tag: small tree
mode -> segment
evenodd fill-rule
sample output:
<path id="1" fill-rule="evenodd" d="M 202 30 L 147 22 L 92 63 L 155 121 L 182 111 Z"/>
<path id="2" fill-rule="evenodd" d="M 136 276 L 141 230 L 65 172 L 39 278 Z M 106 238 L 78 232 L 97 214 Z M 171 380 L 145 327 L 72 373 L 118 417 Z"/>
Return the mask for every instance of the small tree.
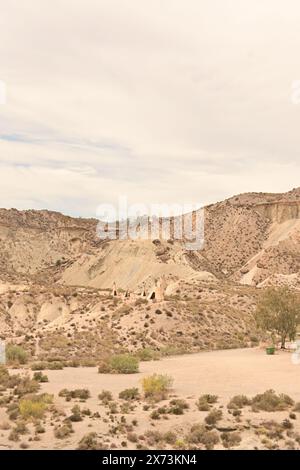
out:
<path id="1" fill-rule="evenodd" d="M 281 341 L 281 349 L 285 348 L 286 337 L 290 340 L 294 340 L 297 332 L 297 326 L 300 322 L 300 304 L 299 297 L 295 294 L 285 287 L 281 288 L 270 288 L 263 293 L 256 309 L 255 317 L 258 327 L 265 331 L 280 335 Z"/>

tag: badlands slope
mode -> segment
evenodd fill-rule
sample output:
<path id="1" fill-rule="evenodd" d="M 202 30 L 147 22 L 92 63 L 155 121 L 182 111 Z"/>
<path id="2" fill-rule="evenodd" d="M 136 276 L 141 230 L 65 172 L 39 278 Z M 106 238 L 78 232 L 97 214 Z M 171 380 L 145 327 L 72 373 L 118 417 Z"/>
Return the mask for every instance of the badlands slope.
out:
<path id="1" fill-rule="evenodd" d="M 300 188 L 285 194 L 248 193 L 205 207 L 205 241 L 204 250 L 188 252 L 180 241 L 174 240 L 156 242 L 139 240 L 135 241 L 126 240 L 104 241 L 99 239 L 96 234 L 97 220 L 75 219 L 58 213 L 45 211 L 34 211 L 0 210 L 0 277 L 3 282 L 60 283 L 71 286 L 89 286 L 95 288 L 111 288 L 114 280 L 121 289 L 139 289 L 143 283 L 149 284 L 153 283 L 153 279 L 163 274 L 168 277 L 170 282 L 190 278 L 200 273 L 202 277 L 230 280 L 236 283 L 246 284 L 255 286 L 280 280 L 289 283 L 297 277 L 300 267 Z"/>
<path id="2" fill-rule="evenodd" d="M 62 350 L 65 357 L 72 357 L 80 352 L 82 357 L 95 359 L 98 353 L 121 346 L 126 350 L 148 347 L 156 349 L 165 347 L 191 351 L 252 345 L 257 337 L 252 316 L 260 287 L 286 284 L 295 289 L 300 288 L 300 189 L 284 194 L 243 194 L 205 208 L 205 245 L 202 251 L 187 251 L 180 240 L 120 240 L 108 241 L 97 238 L 96 231 L 97 221 L 71 218 L 55 212 L 35 211 L 0 210 L 0 334 L 2 338 L 12 338 L 24 343 L 34 357 L 50 353 L 51 336 L 60 334 L 70 339 Z M 148 293 L 154 281 L 163 275 L 168 283 L 164 301 L 149 302 L 139 297 L 144 285 Z M 115 281 L 119 292 L 118 298 L 111 297 L 111 288 Z M 40 345 L 38 338 L 42 335 L 50 338 L 46 346 Z M 131 299 L 124 299 L 122 292 L 128 288 L 132 294 Z M 91 336 L 88 340 L 84 332 L 90 332 Z M 53 355 L 58 353 L 53 346 Z"/>

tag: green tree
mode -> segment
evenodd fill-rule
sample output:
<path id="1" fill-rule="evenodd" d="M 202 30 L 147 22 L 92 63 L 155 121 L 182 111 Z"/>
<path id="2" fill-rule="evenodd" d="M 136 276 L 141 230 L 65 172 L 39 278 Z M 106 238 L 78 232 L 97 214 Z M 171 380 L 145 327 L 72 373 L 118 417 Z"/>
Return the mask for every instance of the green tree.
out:
<path id="1" fill-rule="evenodd" d="M 255 317 L 258 327 L 267 332 L 280 335 L 281 341 L 281 348 L 284 350 L 286 339 L 294 340 L 297 332 L 297 327 L 300 322 L 300 305 L 299 296 L 285 287 L 280 288 L 269 288 L 262 294 L 257 306 Z"/>

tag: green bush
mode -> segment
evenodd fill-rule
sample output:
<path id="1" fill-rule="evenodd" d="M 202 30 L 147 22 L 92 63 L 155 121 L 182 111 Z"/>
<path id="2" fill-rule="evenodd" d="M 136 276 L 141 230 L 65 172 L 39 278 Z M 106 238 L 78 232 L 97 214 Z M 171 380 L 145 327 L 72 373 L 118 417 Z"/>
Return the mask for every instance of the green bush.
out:
<path id="1" fill-rule="evenodd" d="M 97 439 L 97 433 L 93 432 L 86 434 L 80 441 L 78 445 L 78 450 L 104 450 L 106 447 L 98 442 Z"/>
<path id="2" fill-rule="evenodd" d="M 21 364 L 25 364 L 27 361 L 27 356 L 28 358 L 26 351 L 21 347 L 17 345 L 9 344 L 6 347 L 6 358 L 8 362 Z"/>
<path id="3" fill-rule="evenodd" d="M 160 359 L 160 355 L 159 352 L 154 350 L 150 348 L 145 348 L 140 350 L 136 352 L 136 354 L 140 361 L 147 361 L 158 360 Z"/>
<path id="4" fill-rule="evenodd" d="M 98 373 L 112 373 L 127 374 L 131 374 L 139 372 L 139 362 L 138 358 L 133 356 L 129 354 L 122 354 L 118 355 L 114 355 L 102 361 L 98 368 Z"/>
<path id="5" fill-rule="evenodd" d="M 64 363 L 63 363 L 59 361 L 53 361 L 48 363 L 46 368 L 49 370 L 62 370 L 64 367 Z"/>
<path id="6" fill-rule="evenodd" d="M 46 369 L 47 367 L 47 363 L 45 362 L 35 362 L 31 364 L 31 370 L 34 371 L 41 371 Z"/>
<path id="7" fill-rule="evenodd" d="M 111 392 L 107 390 L 103 390 L 98 396 L 99 397 L 97 398 L 105 404 L 113 400 L 113 396 Z"/>
<path id="8" fill-rule="evenodd" d="M 252 400 L 252 409 L 255 411 L 259 411 L 259 410 L 271 412 L 274 411 L 283 411 L 289 408 L 294 405 L 294 401 L 287 395 L 283 394 L 278 395 L 272 390 L 268 390 L 262 394 L 256 395 Z"/>
<path id="9" fill-rule="evenodd" d="M 30 400 L 25 399 L 20 401 L 19 409 L 21 415 L 24 419 L 28 419 L 30 417 L 37 418 L 41 418 L 43 417 L 46 410 L 46 404 L 42 402 L 37 402 Z"/>
<path id="10" fill-rule="evenodd" d="M 251 405 L 251 401 L 247 396 L 243 395 L 237 395 L 232 398 L 231 399 L 227 406 L 228 409 L 232 409 L 234 410 L 244 408 L 242 407 L 247 406 Z"/>
<path id="11" fill-rule="evenodd" d="M 157 420 L 159 420 L 161 417 L 161 412 L 160 414 L 159 410 L 153 410 L 150 415 L 150 419 Z M 163 414 L 165 414 L 164 412 Z"/>
<path id="12" fill-rule="evenodd" d="M 73 425 L 69 422 L 65 423 L 67 424 L 60 425 L 54 428 L 54 436 L 58 439 L 63 439 L 67 438 L 70 434 L 74 432 L 72 426 Z"/>
<path id="13" fill-rule="evenodd" d="M 101 360 L 98 365 L 98 373 L 105 374 L 113 373 L 112 372 L 112 371 L 109 359 L 103 359 L 105 360 Z"/>
<path id="14" fill-rule="evenodd" d="M 175 432 L 169 431 L 168 431 L 164 434 L 163 439 L 167 444 L 173 445 L 175 444 L 177 440 L 177 436 Z"/>
<path id="15" fill-rule="evenodd" d="M 213 426 L 221 419 L 222 419 L 222 414 L 223 416 L 222 410 L 218 409 L 212 409 L 209 414 L 205 417 L 205 421 L 208 425 Z"/>
<path id="16" fill-rule="evenodd" d="M 64 389 L 59 392 L 59 396 L 61 397 L 65 397 L 67 401 L 74 399 L 86 400 L 86 399 L 90 398 L 90 391 L 87 389 L 78 389 L 72 390 Z"/>
<path id="17" fill-rule="evenodd" d="M 205 426 L 202 424 L 196 424 L 191 427 L 190 433 L 187 436 L 187 441 L 192 444 L 200 444 L 204 445 L 207 450 L 212 450 L 214 447 L 219 441 L 219 437 L 216 431 L 211 431 L 207 430 Z"/>
<path id="18" fill-rule="evenodd" d="M 19 406 L 19 410 L 20 414 L 24 419 L 33 418 L 39 419 L 43 418 L 44 414 L 47 409 L 49 404 L 52 403 L 53 397 L 48 394 L 42 394 L 40 395 L 33 395 L 26 398 L 20 400 Z"/>
<path id="19" fill-rule="evenodd" d="M 7 368 L 3 365 L 0 365 L 0 384 L 4 389 L 9 388 L 13 388 L 19 384 L 22 380 L 21 376 L 19 374 L 17 375 L 10 375 Z"/>
<path id="20" fill-rule="evenodd" d="M 5 366 L 1 365 L 0 366 L 0 384 L 6 387 L 6 385 L 9 379 L 9 374 L 8 370 Z"/>
<path id="21" fill-rule="evenodd" d="M 137 358 L 128 354 L 125 354 L 121 355 L 117 355 L 112 357 L 110 361 L 110 363 L 112 370 L 118 373 L 122 373 L 127 374 L 137 373 L 139 370 L 139 362 Z"/>
<path id="22" fill-rule="evenodd" d="M 119 394 L 119 398 L 127 401 L 136 400 L 137 400 L 140 398 L 140 394 L 138 388 L 129 388 L 131 389 L 126 389 L 120 392 Z"/>
<path id="23" fill-rule="evenodd" d="M 9 440 L 14 442 L 18 442 L 20 440 L 20 436 L 18 432 L 17 432 L 15 428 L 13 429 L 12 429 L 8 437 Z"/>
<path id="24" fill-rule="evenodd" d="M 242 439 L 240 434 L 238 432 L 234 432 L 226 433 L 225 432 L 221 434 L 221 436 L 222 442 L 224 447 L 227 448 L 235 447 L 239 445 Z"/>
<path id="25" fill-rule="evenodd" d="M 212 405 L 216 403 L 218 399 L 217 395 L 205 394 L 201 396 L 200 396 L 196 404 L 200 412 L 201 411 L 208 411 L 211 409 Z"/>
<path id="26" fill-rule="evenodd" d="M 33 380 L 29 378 L 31 377 L 27 376 L 23 378 L 22 378 L 15 389 L 14 394 L 22 398 L 25 395 L 35 393 L 39 390 L 40 386 L 38 382 L 34 380 Z"/>
<path id="27" fill-rule="evenodd" d="M 167 398 L 168 394 L 170 391 L 173 381 L 172 377 L 165 374 L 153 374 L 153 375 L 146 377 L 142 380 L 142 384 L 145 397 L 158 401 Z"/>
<path id="28" fill-rule="evenodd" d="M 189 408 L 189 406 L 187 402 L 185 400 L 181 399 L 174 399 L 170 401 L 170 404 L 168 409 L 168 413 L 176 415 L 180 415 L 184 414 L 184 411 Z"/>
<path id="29" fill-rule="evenodd" d="M 82 421 L 81 411 L 79 406 L 77 405 L 76 405 L 72 408 L 71 413 L 72 411 L 72 415 L 69 417 L 70 421 L 74 422 L 78 422 Z"/>
<path id="30" fill-rule="evenodd" d="M 37 382 L 44 383 L 49 381 L 47 375 L 45 375 L 40 372 L 35 372 L 33 376 L 33 380 L 35 380 Z"/>
<path id="31" fill-rule="evenodd" d="M 64 363 L 60 361 L 50 361 L 48 362 L 42 361 L 38 362 L 36 362 L 31 365 L 31 370 L 34 371 L 51 370 L 62 370 L 64 367 Z"/>

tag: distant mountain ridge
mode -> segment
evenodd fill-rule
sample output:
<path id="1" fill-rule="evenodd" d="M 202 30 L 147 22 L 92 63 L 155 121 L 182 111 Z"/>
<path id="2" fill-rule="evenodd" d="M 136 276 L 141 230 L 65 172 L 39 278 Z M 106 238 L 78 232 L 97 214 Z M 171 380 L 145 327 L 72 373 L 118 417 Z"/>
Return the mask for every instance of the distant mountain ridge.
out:
<path id="1" fill-rule="evenodd" d="M 28 210 L 24 211 L 0 209 L 0 277 L 1 281 L 53 283 L 108 288 L 115 281 L 123 288 L 134 289 L 143 283 L 163 274 L 173 281 L 192 277 L 204 272 L 213 275 L 218 280 L 226 279 L 233 282 L 258 286 L 276 282 L 298 285 L 295 281 L 300 270 L 300 188 L 282 194 L 262 193 L 244 193 L 205 207 L 205 245 L 202 251 L 188 252 L 180 241 L 162 240 L 155 244 L 151 241 L 114 240 L 105 242 L 98 239 L 96 232 L 97 220 L 69 217 L 56 212 Z"/>

